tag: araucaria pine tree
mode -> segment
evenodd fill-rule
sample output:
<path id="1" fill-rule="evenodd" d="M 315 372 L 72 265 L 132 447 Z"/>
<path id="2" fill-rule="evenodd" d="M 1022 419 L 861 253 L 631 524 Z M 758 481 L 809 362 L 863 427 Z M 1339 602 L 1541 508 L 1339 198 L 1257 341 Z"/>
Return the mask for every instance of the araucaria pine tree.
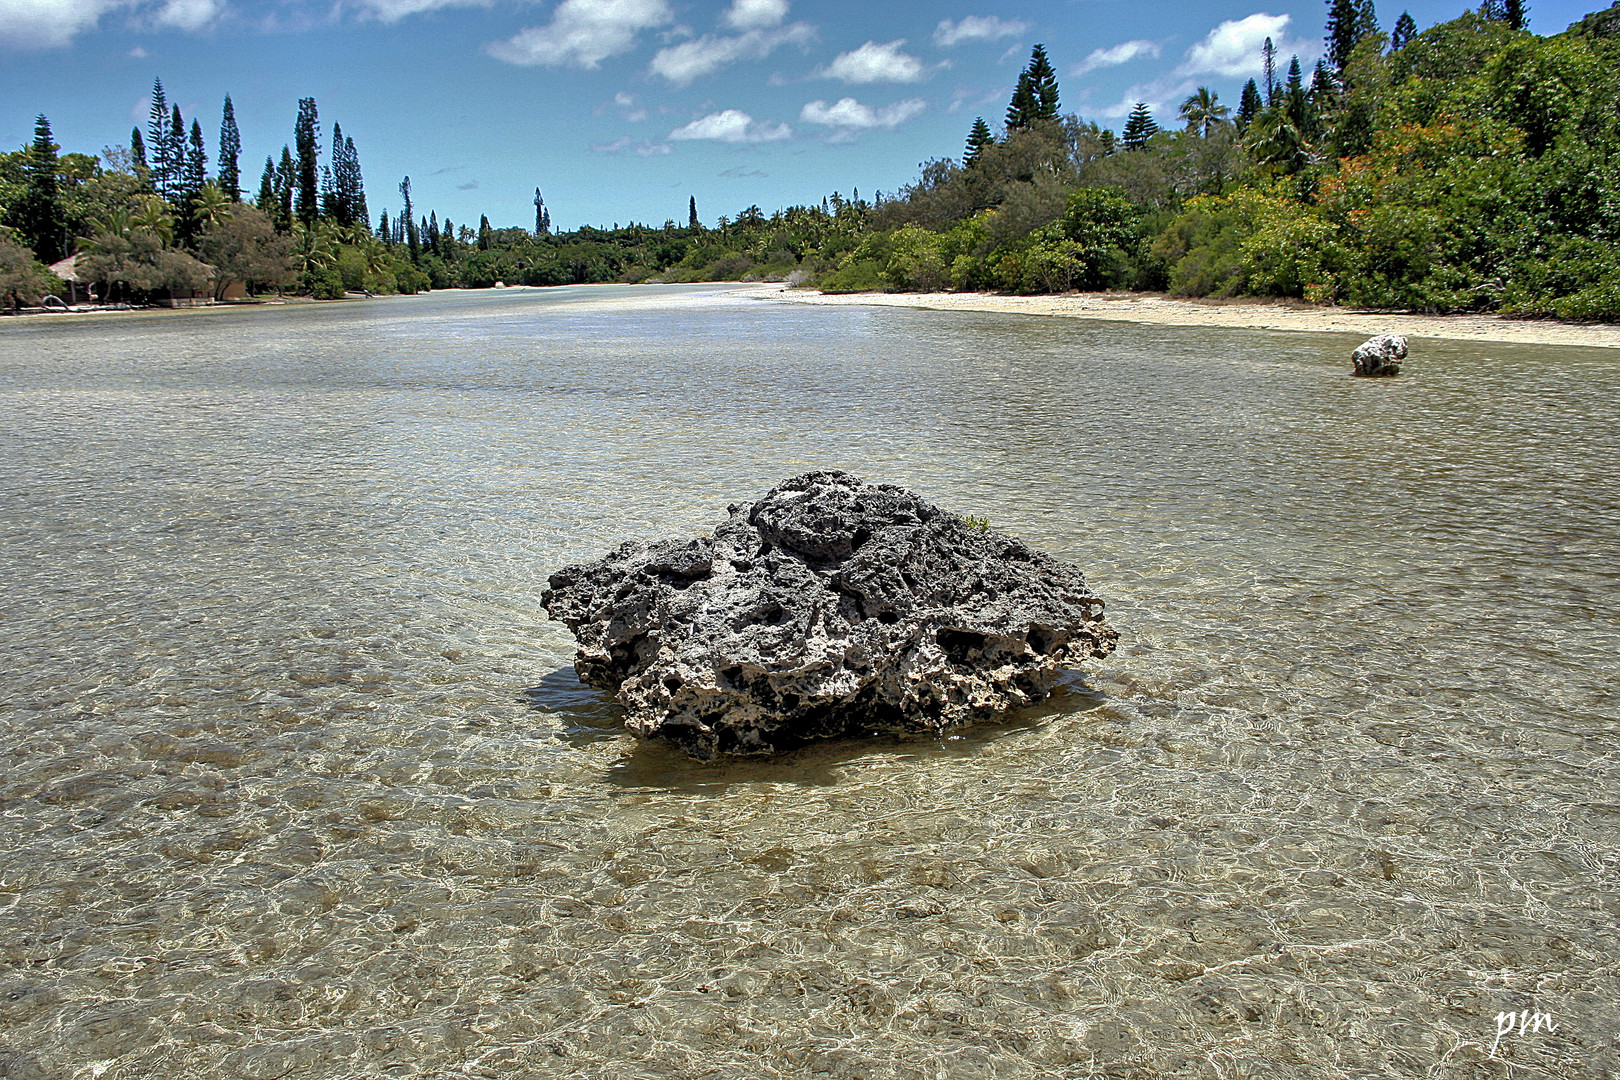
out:
<path id="1" fill-rule="evenodd" d="M 355 223 L 364 224 L 368 221 L 369 213 L 364 188 L 363 175 L 352 138 L 344 137 L 343 189 L 351 218 Z"/>
<path id="2" fill-rule="evenodd" d="M 1356 0 L 1328 0 L 1329 13 L 1326 25 L 1325 39 L 1327 58 L 1337 70 L 1342 71 L 1349 61 L 1355 46 L 1359 40 L 1360 14 Z"/>
<path id="3" fill-rule="evenodd" d="M 1249 125 L 1265 106 L 1255 80 L 1251 78 L 1246 83 L 1242 90 L 1236 120 L 1237 127 L 1240 133 L 1246 130 Z"/>
<path id="4" fill-rule="evenodd" d="M 1307 95 L 1310 110 L 1319 118 L 1331 112 L 1338 99 L 1338 82 L 1324 59 L 1319 59 L 1314 70 L 1313 77 Z"/>
<path id="5" fill-rule="evenodd" d="M 1283 97 L 1284 110 L 1290 122 L 1303 134 L 1308 138 L 1314 136 L 1315 118 L 1311 114 L 1304 86 L 1302 68 L 1297 56 L 1292 56 Z"/>
<path id="6" fill-rule="evenodd" d="M 1047 57 L 1043 45 L 1038 44 L 1033 47 L 1030 61 L 1020 76 L 1006 113 L 1005 126 L 1009 132 L 1027 129 L 1038 121 L 1058 119 L 1059 95 L 1055 74 Z"/>
<path id="7" fill-rule="evenodd" d="M 164 88 L 160 79 L 155 79 L 151 96 L 147 134 L 147 147 L 150 154 L 150 178 L 153 189 L 159 196 L 167 197 L 178 165 L 170 156 L 169 129 L 170 121 L 169 108 Z"/>
<path id="8" fill-rule="evenodd" d="M 228 199 L 235 201 L 241 198 L 239 160 L 241 147 L 239 133 L 230 96 L 227 94 L 224 100 L 219 144 L 218 173 L 218 186 Z"/>
<path id="9" fill-rule="evenodd" d="M 167 153 L 172 164 L 169 185 L 169 201 L 173 203 L 182 201 L 184 197 L 185 174 L 187 154 L 186 131 L 181 111 L 176 103 L 171 108 L 171 118 L 166 145 Z"/>
<path id="10" fill-rule="evenodd" d="M 135 176 L 144 184 L 149 183 L 150 177 L 150 171 L 145 144 L 140 128 L 137 126 L 132 128 L 131 139 L 131 163 Z"/>
<path id="11" fill-rule="evenodd" d="M 1408 12 L 1404 11 L 1396 23 L 1391 36 L 1391 50 L 1400 50 L 1416 37 L 1418 32 L 1415 21 Z"/>
<path id="12" fill-rule="evenodd" d="M 195 199 L 207 182 L 207 157 L 203 138 L 199 122 L 193 120 L 191 127 L 179 193 L 182 202 L 188 204 Z"/>
<path id="13" fill-rule="evenodd" d="M 273 220 L 275 216 L 273 210 L 276 197 L 275 176 L 275 167 L 273 159 L 267 155 L 255 203 L 256 207 Z"/>
<path id="14" fill-rule="evenodd" d="M 288 146 L 284 145 L 281 157 L 276 168 L 276 209 L 272 216 L 279 232 L 291 233 L 294 216 L 294 200 L 298 179 L 297 169 Z"/>
<path id="15" fill-rule="evenodd" d="M 542 196 L 541 189 L 537 187 L 533 198 L 536 214 L 535 234 L 539 236 L 549 234 L 551 227 L 551 217 Z"/>
<path id="16" fill-rule="evenodd" d="M 1006 113 L 1004 122 L 1008 133 L 1028 129 L 1035 120 L 1039 107 L 1039 101 L 1030 75 L 1027 69 L 1020 74 Z"/>
<path id="17" fill-rule="evenodd" d="M 1277 50 L 1271 38 L 1267 36 L 1264 40 L 1262 50 L 1264 93 L 1266 107 L 1270 108 L 1275 106 L 1280 87 L 1276 78 L 1276 62 Z"/>
<path id="18" fill-rule="evenodd" d="M 295 143 L 297 158 L 295 211 L 299 220 L 309 227 L 316 221 L 320 213 L 319 190 L 319 154 L 320 150 L 317 109 L 315 99 L 302 97 L 299 101 L 298 114 L 295 126 Z"/>
<path id="19" fill-rule="evenodd" d="M 8 218 L 40 261 L 48 264 L 56 262 L 66 254 L 66 224 L 60 200 L 57 150 L 47 118 L 42 113 L 36 119 L 34 139 L 27 152 L 26 182 L 22 195 L 12 207 Z"/>
<path id="20" fill-rule="evenodd" d="M 1055 73 L 1046 55 L 1043 44 L 1036 43 L 1033 48 L 1028 70 L 1037 102 L 1035 119 L 1045 121 L 1055 121 L 1059 114 L 1059 93 Z"/>
<path id="21" fill-rule="evenodd" d="M 334 187 L 332 171 L 330 167 L 323 165 L 320 171 L 320 196 L 322 211 L 322 217 L 330 221 L 337 221 L 339 217 L 337 201 L 337 194 Z"/>
<path id="22" fill-rule="evenodd" d="M 1357 42 L 1379 33 L 1380 29 L 1376 13 L 1375 0 L 1357 0 Z"/>
<path id="23" fill-rule="evenodd" d="M 1521 0 L 1504 0 L 1504 19 L 1512 30 L 1518 31 L 1525 30 L 1527 26 L 1528 6 Z"/>
<path id="24" fill-rule="evenodd" d="M 1152 136 L 1158 132 L 1159 128 L 1146 102 L 1137 102 L 1129 116 L 1122 133 L 1121 141 L 1127 151 L 1144 150 Z"/>
<path id="25" fill-rule="evenodd" d="M 410 178 L 407 174 L 398 187 L 404 203 L 404 209 L 399 219 L 404 223 L 404 240 L 407 244 L 411 261 L 416 264 L 420 259 L 420 239 L 413 216 L 412 191 Z"/>
<path id="26" fill-rule="evenodd" d="M 977 117 L 971 129 L 967 140 L 963 162 L 965 168 L 974 166 L 979 161 L 985 148 L 994 142 L 994 138 L 987 124 L 982 117 Z"/>

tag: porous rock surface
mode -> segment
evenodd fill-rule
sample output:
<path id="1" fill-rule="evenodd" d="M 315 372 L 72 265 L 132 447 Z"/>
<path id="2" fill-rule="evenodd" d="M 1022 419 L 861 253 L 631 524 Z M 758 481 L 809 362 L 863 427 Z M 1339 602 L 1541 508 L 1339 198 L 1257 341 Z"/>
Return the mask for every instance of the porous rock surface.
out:
<path id="1" fill-rule="evenodd" d="M 1401 361 L 1407 357 L 1407 342 L 1404 336 L 1386 333 L 1375 336 L 1356 348 L 1352 355 L 1355 376 L 1392 376 L 1399 373 Z"/>
<path id="2" fill-rule="evenodd" d="M 903 487 L 867 484 L 846 472 L 824 471 L 789 478 L 757 502 L 735 505 L 709 538 L 625 544 L 598 562 L 569 566 L 551 576 L 543 605 L 579 639 L 575 670 L 585 683 L 615 692 L 632 733 L 671 740 L 702 759 L 721 753 L 765 753 L 816 738 L 882 729 L 940 730 L 1043 700 L 1062 668 L 1112 652 L 1118 635 L 1103 619 L 1103 602 L 1088 586 L 1080 569 L 932 505 Z"/>

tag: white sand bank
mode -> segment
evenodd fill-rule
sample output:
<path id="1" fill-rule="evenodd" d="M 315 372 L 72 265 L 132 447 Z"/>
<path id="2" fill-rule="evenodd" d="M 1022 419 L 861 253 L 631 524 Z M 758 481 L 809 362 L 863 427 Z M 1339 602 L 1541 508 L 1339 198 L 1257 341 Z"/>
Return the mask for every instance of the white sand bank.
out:
<path id="1" fill-rule="evenodd" d="M 811 304 L 881 306 L 958 311 L 977 311 L 1109 320 L 1164 325 L 1338 333 L 1367 336 L 1386 331 L 1416 337 L 1553 345 L 1570 345 L 1620 348 L 1620 326 L 1517 320 L 1481 315 L 1442 316 L 1360 312 L 1352 309 L 1252 300 L 1207 301 L 1171 298 L 1156 294 L 1086 293 L 1026 297 L 976 293 L 874 293 L 830 295 L 808 290 L 767 287 L 749 294 L 774 301 Z"/>

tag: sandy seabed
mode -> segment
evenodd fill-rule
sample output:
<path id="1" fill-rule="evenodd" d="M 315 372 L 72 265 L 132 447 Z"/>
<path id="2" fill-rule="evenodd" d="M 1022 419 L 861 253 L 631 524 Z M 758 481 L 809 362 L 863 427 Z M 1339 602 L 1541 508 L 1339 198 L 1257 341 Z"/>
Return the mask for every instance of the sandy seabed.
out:
<path id="1" fill-rule="evenodd" d="M 866 293 L 833 295 L 778 286 L 765 295 L 769 299 L 793 303 L 903 307 L 919 309 L 1008 313 L 1121 321 L 1146 324 L 1356 334 L 1398 333 L 1411 337 L 1620 348 L 1620 325 L 1518 320 L 1486 315 L 1431 315 L 1361 311 L 1353 309 L 1271 301 L 1238 300 L 1216 301 L 1172 298 L 1152 293 L 1077 293 L 1036 296 L 1018 296 L 981 293 Z"/>

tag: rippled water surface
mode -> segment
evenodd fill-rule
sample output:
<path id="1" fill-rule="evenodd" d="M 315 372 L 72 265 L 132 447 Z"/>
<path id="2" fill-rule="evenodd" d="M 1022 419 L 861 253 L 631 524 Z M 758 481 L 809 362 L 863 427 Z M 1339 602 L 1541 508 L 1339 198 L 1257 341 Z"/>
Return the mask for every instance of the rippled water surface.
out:
<path id="1" fill-rule="evenodd" d="M 1612 1077 L 1620 1074 L 1620 739 L 1616 589 L 1620 572 L 1620 353 L 1418 340 L 1399 380 L 1348 379 L 1349 338 L 733 300 L 704 289 L 593 287 L 202 314 L 7 323 L 0 327 L 0 641 L 0 1077 L 296 1077 Z M 704 766 L 621 734 L 612 702 L 572 678 L 572 639 L 538 605 L 548 572 L 628 539 L 700 534 L 787 475 L 830 465 L 906 486 L 1084 566 L 1123 635 L 1119 653 L 1077 675 L 1049 705 L 955 739 L 830 744 L 776 760 Z M 1550 1014 L 1555 1026 L 1500 1034 L 1502 1012 Z"/>

